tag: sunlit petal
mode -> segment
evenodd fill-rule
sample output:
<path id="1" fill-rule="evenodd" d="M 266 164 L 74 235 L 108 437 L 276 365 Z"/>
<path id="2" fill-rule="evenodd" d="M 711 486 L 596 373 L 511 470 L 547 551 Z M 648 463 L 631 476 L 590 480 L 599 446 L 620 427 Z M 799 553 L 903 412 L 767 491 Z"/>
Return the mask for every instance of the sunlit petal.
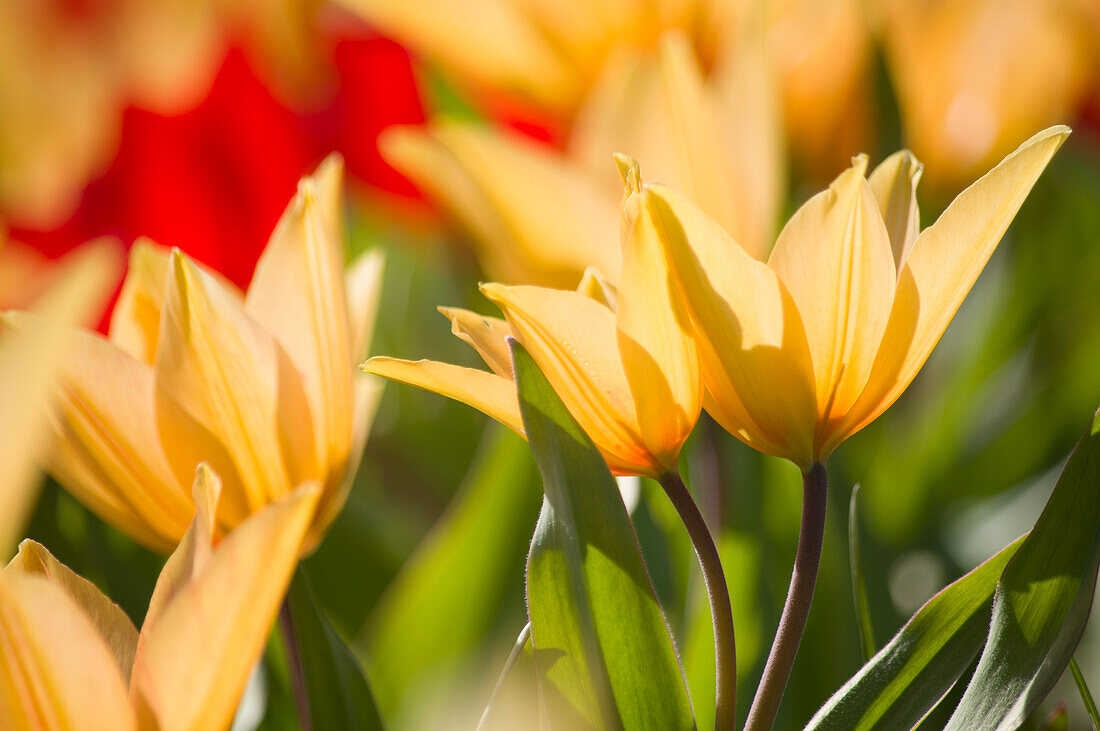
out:
<path id="1" fill-rule="evenodd" d="M 511 328 L 505 320 L 480 314 L 460 308 L 438 307 L 439 311 L 450 320 L 453 334 L 474 348 L 496 375 L 512 379 L 512 362 L 507 338 L 513 335 Z"/>
<path id="2" fill-rule="evenodd" d="M 868 182 L 875 196 L 890 239 L 896 269 L 900 271 L 918 235 L 920 222 L 916 191 L 923 169 L 921 164 L 910 152 L 902 150 L 891 155 L 878 165 L 868 178 Z"/>

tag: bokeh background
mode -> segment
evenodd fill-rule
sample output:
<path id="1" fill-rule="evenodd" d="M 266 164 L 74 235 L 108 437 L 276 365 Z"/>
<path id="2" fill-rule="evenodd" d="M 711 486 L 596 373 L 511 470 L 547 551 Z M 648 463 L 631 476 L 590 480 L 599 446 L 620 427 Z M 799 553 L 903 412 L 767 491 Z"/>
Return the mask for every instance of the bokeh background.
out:
<path id="1" fill-rule="evenodd" d="M 1038 184 L 925 368 L 895 406 L 831 457 L 829 513 L 822 569 L 806 635 L 781 712 L 781 729 L 801 725 L 862 664 L 848 568 L 849 498 L 860 482 L 859 525 L 877 640 L 882 644 L 932 594 L 1030 527 L 1100 395 L 1100 7 L 1087 0 L 894 0 L 882 3 L 793 1 L 732 4 L 729 17 L 760 24 L 776 80 L 785 152 L 782 209 L 789 213 L 844 168 L 850 155 L 866 151 L 873 163 L 906 145 L 926 164 L 919 195 L 924 226 L 967 184 L 1041 127 L 1064 122 L 1076 130 Z M 26 304 L 50 280 L 52 261 L 94 236 L 149 237 L 183 249 L 243 285 L 294 187 L 332 149 L 344 154 L 350 176 L 348 251 L 384 248 L 387 268 L 373 353 L 478 365 L 434 308 L 446 304 L 492 313 L 475 286 L 486 277 L 471 238 L 434 198 L 386 163 L 376 141 L 385 128 L 449 118 L 509 131 L 553 152 L 568 148 L 575 103 L 547 100 L 456 63 L 454 50 L 372 0 L 345 7 L 312 0 L 8 0 L 0 5 L 0 308 Z M 394 729 L 474 727 L 524 620 L 524 560 L 542 495 L 527 445 L 474 410 L 432 394 L 392 384 L 386 390 L 348 506 L 306 566 L 331 621 L 362 657 L 384 715 Z M 721 545 L 734 607 L 742 708 L 747 708 L 785 595 L 798 532 L 800 475 L 790 464 L 752 452 L 704 416 L 685 451 L 685 465 L 698 501 Z M 714 676 L 708 610 L 688 538 L 656 484 L 623 482 L 642 547 L 685 665 L 703 728 Z M 28 531 L 76 571 L 96 582 L 139 622 L 162 561 L 104 524 L 51 482 L 45 487 Z M 272 651 L 252 681 L 238 728 L 295 728 L 292 705 L 274 639 Z M 512 729 L 536 723 L 529 666 L 522 659 L 505 684 L 491 726 Z M 1077 654 L 1086 677 L 1100 687 L 1100 626 L 1095 619 Z M 1063 682 L 1043 707 L 1067 703 L 1073 728 L 1089 727 L 1076 693 Z M 471 28 L 489 5 L 514 5 L 534 17 L 541 4 L 480 0 L 464 8 Z M 693 29 L 702 68 L 718 62 L 703 40 L 708 27 Z M 661 34 L 657 26 L 629 41 L 643 49 Z M 420 13 L 438 12 L 439 3 L 423 1 Z"/>

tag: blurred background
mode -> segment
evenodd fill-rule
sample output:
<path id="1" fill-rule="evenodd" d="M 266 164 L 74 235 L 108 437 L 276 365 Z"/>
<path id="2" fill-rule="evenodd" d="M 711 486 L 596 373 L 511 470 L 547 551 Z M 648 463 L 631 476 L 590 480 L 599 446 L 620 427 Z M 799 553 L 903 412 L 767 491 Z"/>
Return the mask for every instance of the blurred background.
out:
<path id="1" fill-rule="evenodd" d="M 716 139 L 733 148 L 730 196 L 758 211 L 760 238 L 770 244 L 786 216 L 864 151 L 874 163 L 906 146 L 926 165 L 918 194 L 923 225 L 931 224 L 954 195 L 1034 133 L 1051 124 L 1068 123 L 1075 131 L 1036 187 L 923 371 L 896 405 L 832 456 L 825 552 L 814 607 L 777 727 L 798 728 L 862 664 L 848 565 L 849 500 L 854 483 L 862 484 L 857 509 L 876 638 L 884 644 L 925 599 L 1030 528 L 1100 397 L 1100 10 L 1094 0 L 718 1 L 346 0 L 346 5 L 307 0 L 7 0 L 0 4 L 0 308 L 27 305 L 51 278 L 51 262 L 92 237 L 147 237 L 186 251 L 243 286 L 295 186 L 332 149 L 344 154 L 350 176 L 348 251 L 384 248 L 387 272 L 372 353 L 479 365 L 434 308 L 449 304 L 497 315 L 476 290 L 489 277 L 575 285 L 583 268 L 569 241 L 543 241 L 508 216 L 563 204 L 549 185 L 614 174 L 610 152 L 629 152 L 661 174 L 676 126 L 644 126 L 677 108 L 657 91 L 646 64 L 671 36 L 687 50 L 702 89 L 714 98 Z M 306 567 L 333 624 L 364 661 L 384 716 L 394 729 L 474 727 L 524 622 L 524 561 L 542 495 L 527 445 L 471 408 L 412 388 L 389 384 L 347 507 Z M 800 480 L 796 467 L 748 450 L 704 415 L 683 456 L 691 487 L 721 546 L 734 606 L 742 710 L 748 707 L 787 587 L 799 524 Z M 701 729 L 713 714 L 713 649 L 706 598 L 686 534 L 657 485 L 626 479 L 624 488 L 644 553 L 685 665 Z M 27 533 L 102 588 L 140 622 L 162 560 L 119 535 L 51 482 L 44 491 Z M 293 709 L 276 651 L 253 677 L 238 728 L 295 728 Z M 503 686 L 489 726 L 514 729 L 538 722 L 529 664 L 522 658 Z M 445 129 L 475 129 L 486 150 L 519 151 L 503 182 L 490 179 L 491 153 L 467 153 Z M 1100 687 L 1100 626 L 1094 621 L 1077 654 L 1086 678 Z M 1064 700 L 1074 729 L 1089 727 L 1072 685 L 1061 684 L 1036 719 Z M 404 137 L 444 148 L 418 157 L 388 129 L 400 124 Z M 522 192 L 529 171 L 539 198 L 510 200 L 500 190 Z M 517 264 L 508 252 L 536 253 Z"/>

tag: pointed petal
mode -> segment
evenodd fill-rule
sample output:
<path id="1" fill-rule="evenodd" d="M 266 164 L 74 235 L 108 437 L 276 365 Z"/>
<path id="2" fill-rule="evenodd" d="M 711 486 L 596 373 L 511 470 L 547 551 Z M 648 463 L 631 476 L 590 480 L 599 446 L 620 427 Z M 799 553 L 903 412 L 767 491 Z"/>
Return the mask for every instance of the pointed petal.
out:
<path id="1" fill-rule="evenodd" d="M 957 197 L 934 224 L 920 234 L 900 274 L 887 328 L 866 388 L 833 439 L 833 446 L 865 426 L 889 407 L 907 387 L 925 362 L 993 252 L 1033 185 L 1070 132 L 1066 126 L 1055 126 L 1035 135 Z"/>
<path id="2" fill-rule="evenodd" d="M 228 727 L 253 666 L 260 655 L 291 576 L 320 491 L 316 483 L 300 487 L 254 515 L 229 534 L 215 550 L 204 569 L 168 603 L 153 626 L 144 632 L 134 663 L 130 696 L 143 723 L 155 720 L 162 731 Z"/>
<path id="3" fill-rule="evenodd" d="M 0 349 L 0 403 L 4 404 L 0 422 L 0 555 L 8 556 L 32 504 L 36 479 L 35 460 L 47 431 L 45 404 L 56 376 L 65 361 L 70 340 L 65 334 L 68 327 L 98 313 L 105 302 L 119 263 L 117 251 L 113 244 L 88 245 L 66 262 L 63 273 L 52 289 L 40 299 L 36 308 L 38 319 L 34 326 L 5 334 Z"/>
<path id="4" fill-rule="evenodd" d="M 299 375 L 282 347 L 253 321 L 235 300 L 182 254 L 174 253 L 165 297 L 155 371 L 158 394 L 158 416 L 166 397 L 174 397 L 198 423 L 216 437 L 234 462 L 247 503 L 253 511 L 286 493 L 292 485 L 319 477 L 309 407 Z M 175 425 L 161 418 L 162 438 L 174 463 L 191 470 L 207 458 L 179 434 L 164 433 Z M 226 474 L 216 465 L 224 480 Z"/>
<path id="5" fill-rule="evenodd" d="M 511 380 L 486 371 L 427 360 L 410 361 L 384 357 L 373 357 L 361 366 L 365 372 L 434 392 L 474 407 L 521 435 L 524 434 L 515 387 Z"/>
<path id="6" fill-rule="evenodd" d="M 512 376 L 512 365 L 507 338 L 513 336 L 512 330 L 505 320 L 480 314 L 460 308 L 438 307 L 439 312 L 449 319 L 452 326 L 451 330 L 454 335 L 474 348 L 494 373 L 511 380 Z"/>
<path id="7" fill-rule="evenodd" d="M 616 342 L 615 316 L 604 306 L 576 292 L 529 286 L 507 286 L 491 283 L 480 286 L 483 294 L 502 309 L 516 337 L 526 348 L 583 429 L 604 454 L 612 456 L 622 463 L 634 465 L 634 471 L 655 475 L 662 467 L 647 450 L 640 436 L 634 401 Z"/>
<path id="8" fill-rule="evenodd" d="M 922 164 L 909 152 L 904 150 L 892 154 L 876 167 L 869 177 L 868 182 L 875 196 L 890 239 L 896 269 L 899 273 L 919 233 L 919 210 L 915 193 L 923 170 Z"/>
<path id="9" fill-rule="evenodd" d="M 609 281 L 594 267 L 587 267 L 576 291 L 581 294 L 605 306 L 613 312 L 617 310 L 617 287 Z"/>
<path id="10" fill-rule="evenodd" d="M 756 449 L 808 466 L 812 460 L 813 434 L 816 417 L 814 377 L 805 332 L 793 299 L 774 272 L 744 251 L 725 231 L 687 198 L 663 186 L 651 185 L 647 203 L 694 326 L 704 379 L 712 399 L 712 414 L 732 434 Z"/>
<path id="11" fill-rule="evenodd" d="M 345 279 L 350 329 L 352 341 L 351 351 L 357 364 L 366 358 L 374 328 L 382 289 L 382 277 L 385 259 L 385 253 L 380 249 L 373 249 L 358 257 L 349 267 Z"/>
<path id="12" fill-rule="evenodd" d="M 689 315 L 680 297 L 653 219 L 652 207 L 647 204 L 648 192 L 641 189 L 637 162 L 630 161 L 629 179 L 624 180 L 631 195 L 625 204 L 629 218 L 634 218 L 625 243 L 623 270 L 618 290 L 618 309 L 615 316 L 618 346 L 626 376 L 636 409 L 640 436 L 649 452 L 667 469 L 675 468 L 680 449 L 697 421 L 701 410 L 703 388 L 696 347 L 692 337 Z"/>
<path id="13" fill-rule="evenodd" d="M 61 588 L 40 577 L 5 571 L 0 576 L 0 656 L 0 718 L 20 729 L 33 729 L 107 731 L 134 729 L 135 724 L 122 675 L 118 672 L 115 658 L 93 624 Z"/>
<path id="14" fill-rule="evenodd" d="M 325 487 L 334 490 L 343 477 L 348 455 L 352 416 L 352 379 L 356 362 L 352 353 L 347 299 L 344 288 L 344 232 L 342 202 L 342 162 L 335 155 L 324 162 L 315 174 L 300 181 L 298 192 L 283 215 L 259 261 L 246 297 L 245 311 L 281 344 L 302 378 L 312 417 L 317 465 L 333 482 Z"/>
<path id="15" fill-rule="evenodd" d="M 138 633 L 126 613 L 106 596 L 93 584 L 59 562 L 44 546 L 28 538 L 20 543 L 18 553 L 2 572 L 40 576 L 61 589 L 84 613 L 91 621 L 113 655 L 123 679 L 128 683 L 138 640 Z"/>
<path id="16" fill-rule="evenodd" d="M 888 236 L 871 189 L 863 177 L 867 159 L 860 157 L 824 191 L 813 197 L 795 213 L 781 232 L 768 263 L 787 287 L 797 307 L 805 329 L 816 377 L 819 423 L 815 449 L 856 400 L 867 381 L 886 323 L 893 297 L 896 275 Z"/>

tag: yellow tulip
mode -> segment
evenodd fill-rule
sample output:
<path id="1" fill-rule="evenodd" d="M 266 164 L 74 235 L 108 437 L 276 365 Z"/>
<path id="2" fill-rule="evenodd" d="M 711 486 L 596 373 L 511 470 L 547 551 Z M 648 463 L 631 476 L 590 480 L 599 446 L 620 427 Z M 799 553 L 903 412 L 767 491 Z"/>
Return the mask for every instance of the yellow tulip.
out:
<path id="1" fill-rule="evenodd" d="M 194 486 L 195 517 L 160 575 L 141 632 L 136 630 L 124 612 L 90 583 L 61 564 L 40 544 L 24 540 L 18 555 L 0 574 L 0 687 L 0 715 L 9 729 L 155 729 L 162 731 L 226 728 L 232 719 L 249 674 L 259 656 L 295 566 L 320 493 L 316 484 L 299 487 L 248 518 L 213 548 L 220 481 L 206 465 L 199 466 Z"/>
<path id="2" fill-rule="evenodd" d="M 730 432 L 759 451 L 789 459 L 805 471 L 888 408 L 916 376 L 987 261 L 1036 180 L 1070 131 L 1061 125 L 1035 135 L 957 197 L 933 225 L 919 233 L 915 189 L 922 167 L 908 151 L 892 155 L 865 179 L 866 157 L 860 157 L 825 190 L 804 204 L 783 229 L 766 265 L 752 258 L 718 225 L 683 195 L 661 186 L 651 186 L 648 205 L 693 325 L 709 399 L 705 408 Z"/>
<path id="3" fill-rule="evenodd" d="M 890 74 L 896 88 L 902 120 L 909 145 L 925 160 L 936 181 L 949 185 L 962 182 L 1006 153 L 1017 140 L 1043 127 L 1073 115 L 1096 86 L 1097 43 L 1100 38 L 1100 7 L 1092 0 L 966 0 L 950 2 L 891 0 L 882 9 L 882 33 Z"/>
<path id="4" fill-rule="evenodd" d="M 658 240 L 647 189 L 640 184 L 637 164 L 625 158 L 618 159 L 626 187 L 623 204 L 623 272 L 617 288 L 590 274 L 578 292 L 531 286 L 481 285 L 482 293 L 504 311 L 506 321 L 463 310 L 440 308 L 452 323 L 452 332 L 477 350 L 492 372 L 431 361 L 414 362 L 381 357 L 371 358 L 363 367 L 364 371 L 434 391 L 476 407 L 522 435 L 523 431 L 506 338 L 514 337 L 528 350 L 573 415 L 603 454 L 612 470 L 622 474 L 659 475 L 674 469 L 683 443 L 701 411 L 702 387 L 694 342 L 685 329 L 688 316 L 671 294 L 669 269 Z"/>
<path id="5" fill-rule="evenodd" d="M 120 269 L 119 253 L 113 243 L 99 242 L 79 250 L 57 268 L 57 281 L 36 303 L 37 327 L 20 332 L 6 332 L 0 340 L 0 402 L 4 405 L 0 417 L 0 556 L 8 556 L 33 501 L 36 474 L 35 463 L 48 432 L 46 404 L 56 377 L 63 368 L 70 340 L 66 335 L 70 327 L 96 317 L 106 303 L 113 279 Z"/>
<path id="6" fill-rule="evenodd" d="M 619 183 L 608 160 L 615 150 L 627 150 L 645 162 L 649 175 L 685 191 L 759 256 L 764 256 L 772 236 L 784 186 L 781 124 L 774 87 L 760 41 L 740 43 L 728 75 L 706 77 L 685 34 L 671 31 L 662 35 L 656 51 L 626 50 L 612 58 L 576 118 L 565 155 L 513 133 L 470 123 L 447 122 L 391 130 L 380 140 L 384 156 L 439 203 L 470 233 L 481 263 L 493 280 L 572 289 L 590 265 L 613 280 L 618 280 L 622 257 L 614 234 L 619 220 Z"/>
<path id="7" fill-rule="evenodd" d="M 210 462 L 226 485 L 217 519 L 217 535 L 223 535 L 258 510 L 305 482 L 318 481 L 323 489 L 305 548 L 311 551 L 342 506 L 364 444 L 378 394 L 378 382 L 355 376 L 355 364 L 363 358 L 373 320 L 381 260 L 367 255 L 344 273 L 340 162 L 333 157 L 303 182 L 275 231 L 245 296 L 182 254 L 141 241 L 132 249 L 130 268 L 106 338 L 85 331 L 76 335 L 77 351 L 63 370 L 55 423 L 59 438 L 46 468 L 66 488 L 108 522 L 149 547 L 166 552 L 179 542 L 195 510 L 187 487 L 199 461 Z"/>

